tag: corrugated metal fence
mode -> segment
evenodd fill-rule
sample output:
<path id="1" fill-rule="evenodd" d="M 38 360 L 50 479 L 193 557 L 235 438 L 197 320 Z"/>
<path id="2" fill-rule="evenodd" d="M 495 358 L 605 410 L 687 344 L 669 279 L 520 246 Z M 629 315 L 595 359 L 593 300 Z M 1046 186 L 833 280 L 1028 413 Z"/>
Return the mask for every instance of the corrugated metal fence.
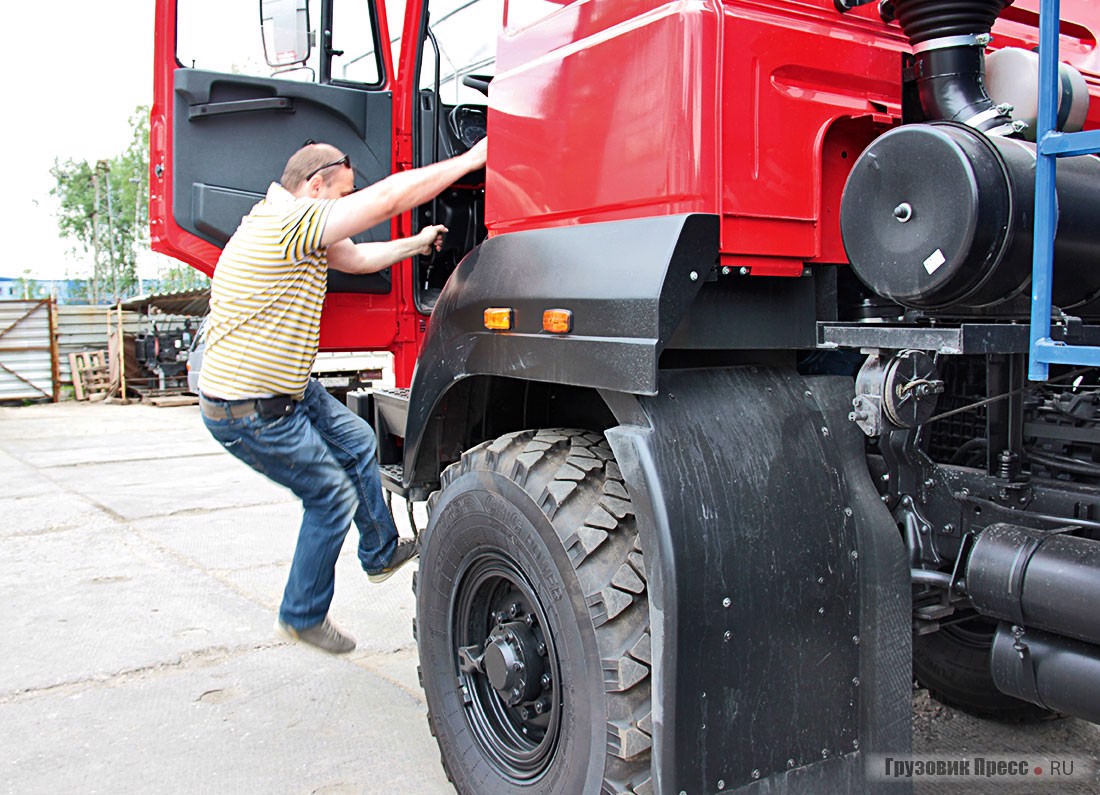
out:
<path id="1" fill-rule="evenodd" d="M 55 305 L 51 299 L 35 301 L 0 301 L 0 400 L 43 399 L 57 400 L 59 391 L 54 329 L 55 317 Z"/>
<path id="2" fill-rule="evenodd" d="M 0 301 L 0 401 L 59 399 L 62 387 L 73 385 L 68 354 L 87 351 L 108 350 L 108 306 L 58 305 L 50 299 L 29 301 Z M 147 322 L 139 312 L 123 311 L 123 334 L 135 335 L 145 329 Z M 111 334 L 116 332 L 118 320 L 118 311 L 111 311 Z M 166 321 L 170 316 L 160 316 Z"/>

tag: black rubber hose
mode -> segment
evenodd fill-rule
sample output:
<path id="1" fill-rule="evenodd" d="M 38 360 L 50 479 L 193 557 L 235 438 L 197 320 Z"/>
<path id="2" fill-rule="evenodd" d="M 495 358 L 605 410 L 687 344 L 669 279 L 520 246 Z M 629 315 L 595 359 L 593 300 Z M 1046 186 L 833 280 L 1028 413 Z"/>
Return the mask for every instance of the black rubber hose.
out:
<path id="1" fill-rule="evenodd" d="M 951 36 L 988 34 L 1001 11 L 1013 0 L 894 0 L 895 16 L 905 34 L 913 45 L 933 39 Z"/>
<path id="2" fill-rule="evenodd" d="M 984 131 L 1001 127 L 1007 120 L 999 113 L 986 113 L 995 107 L 984 86 L 984 51 L 976 42 L 944 48 L 920 49 L 918 45 L 931 40 L 960 36 L 976 36 L 989 33 L 1000 12 L 1012 0 L 896 0 L 895 13 L 902 30 L 916 50 L 912 72 L 918 88 L 920 106 L 926 120 L 946 120 L 969 124 Z"/>
<path id="3" fill-rule="evenodd" d="M 915 56 L 918 76 L 916 80 L 921 107 L 926 117 L 931 120 L 944 120 L 970 124 L 984 131 L 1002 125 L 1005 120 L 999 115 L 994 115 L 977 125 L 970 120 L 995 106 L 987 92 L 984 83 L 984 54 L 977 46 L 960 46 L 921 52 Z"/>

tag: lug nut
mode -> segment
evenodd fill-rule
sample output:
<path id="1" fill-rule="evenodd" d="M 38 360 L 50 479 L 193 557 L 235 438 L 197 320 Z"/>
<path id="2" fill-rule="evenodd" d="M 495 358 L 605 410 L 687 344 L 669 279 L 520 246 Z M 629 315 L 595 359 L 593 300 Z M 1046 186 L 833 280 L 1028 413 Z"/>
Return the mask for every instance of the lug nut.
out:
<path id="1" fill-rule="evenodd" d="M 552 685 L 552 679 L 550 673 L 544 673 L 540 679 L 540 683 L 543 689 L 550 689 Z"/>

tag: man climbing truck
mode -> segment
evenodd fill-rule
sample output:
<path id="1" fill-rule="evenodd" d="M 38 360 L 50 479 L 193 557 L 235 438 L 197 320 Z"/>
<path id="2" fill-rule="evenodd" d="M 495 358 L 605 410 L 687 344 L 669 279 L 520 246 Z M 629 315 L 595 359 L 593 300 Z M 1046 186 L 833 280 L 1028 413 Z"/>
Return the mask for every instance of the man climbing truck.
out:
<path id="1" fill-rule="evenodd" d="M 330 280 L 321 327 L 322 349 L 392 351 L 398 387 L 353 402 L 375 422 L 386 488 L 428 508 L 416 584 L 416 633 L 431 728 L 459 793 L 863 793 L 900 786 L 877 776 L 873 760 L 909 753 L 911 673 L 939 698 L 985 716 L 1015 718 L 1062 712 L 1100 721 L 1100 356 L 1077 367 L 1073 352 L 1100 339 L 1100 159 L 1077 154 L 1100 130 L 1100 8 L 1090 0 L 946 0 L 431 1 L 409 0 L 399 21 L 377 0 L 263 0 L 237 33 L 223 3 L 204 18 L 201 0 L 159 0 L 151 189 L 153 244 L 209 273 L 238 221 L 275 176 L 264 171 L 310 138 L 347 151 L 360 184 L 461 153 L 491 129 L 487 169 L 362 239 L 392 239 L 438 222 L 449 229 L 441 251 L 401 263 L 388 274 Z M 259 57 L 210 47 L 212 40 L 267 46 Z"/>

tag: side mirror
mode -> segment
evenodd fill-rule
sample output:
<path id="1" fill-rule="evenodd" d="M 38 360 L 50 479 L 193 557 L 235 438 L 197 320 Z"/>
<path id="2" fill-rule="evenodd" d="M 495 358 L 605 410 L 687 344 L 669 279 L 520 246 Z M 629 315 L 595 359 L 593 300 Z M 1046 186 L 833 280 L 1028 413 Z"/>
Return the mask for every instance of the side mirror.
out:
<path id="1" fill-rule="evenodd" d="M 260 0 L 261 27 L 265 56 L 268 65 L 274 68 L 281 68 L 306 63 L 311 52 L 311 33 L 310 29 L 308 0 Z"/>

